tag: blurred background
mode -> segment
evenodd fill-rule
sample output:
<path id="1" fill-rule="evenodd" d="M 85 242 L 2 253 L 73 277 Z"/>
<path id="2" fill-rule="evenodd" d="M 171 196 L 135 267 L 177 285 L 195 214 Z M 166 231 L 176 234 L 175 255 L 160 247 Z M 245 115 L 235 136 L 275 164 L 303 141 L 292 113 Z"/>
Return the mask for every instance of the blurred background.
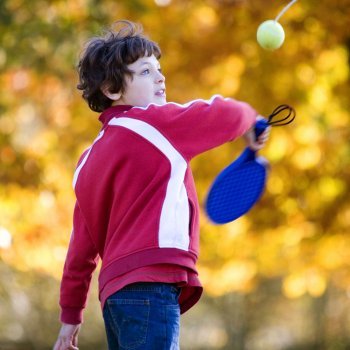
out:
<path id="1" fill-rule="evenodd" d="M 270 160 L 272 168 L 264 196 L 248 215 L 230 224 L 214 227 L 202 213 L 201 222 L 201 253 L 198 267 L 206 291 L 199 304 L 182 317 L 181 350 L 229 349 L 234 350 L 350 350 L 350 165 L 349 125 L 350 89 L 349 71 L 350 59 L 350 0 L 326 1 L 300 0 L 279 20 L 286 32 L 286 40 L 281 49 L 271 52 L 262 50 L 256 42 L 256 29 L 262 21 L 275 18 L 288 1 L 240 0 L 71 0 L 0 0 L 0 281 L 0 350 L 44 350 L 52 347 L 60 327 L 58 301 L 60 279 L 70 235 L 74 197 L 71 182 L 78 157 L 97 135 L 100 127 L 97 114 L 89 110 L 76 88 L 77 80 L 76 63 L 85 42 L 119 19 L 129 19 L 143 24 L 146 33 L 161 46 L 163 54 L 161 61 L 166 78 L 168 100 L 181 103 L 218 94 L 246 101 L 267 116 L 278 104 L 291 104 L 297 110 L 297 120 L 289 126 L 273 130 L 269 143 L 261 153 Z M 215 175 L 243 149 L 244 143 L 237 141 L 204 154 L 191 161 L 201 206 L 208 188 Z M 107 349 L 98 299 L 95 274 L 80 340 L 80 349 Z"/>

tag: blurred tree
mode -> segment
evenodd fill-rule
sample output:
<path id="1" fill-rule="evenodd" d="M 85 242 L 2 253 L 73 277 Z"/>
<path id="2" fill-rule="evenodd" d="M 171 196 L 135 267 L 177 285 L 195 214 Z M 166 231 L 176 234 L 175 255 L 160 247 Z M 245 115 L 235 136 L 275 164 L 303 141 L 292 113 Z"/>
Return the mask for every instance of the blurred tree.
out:
<path id="1" fill-rule="evenodd" d="M 19 348 L 45 349 L 50 347 L 58 329 L 58 286 L 70 234 L 73 199 L 71 179 L 78 156 L 93 140 L 100 126 L 96 114 L 90 111 L 75 88 L 77 81 L 75 66 L 84 42 L 117 19 L 126 18 L 142 23 L 147 34 L 159 43 L 163 52 L 162 65 L 166 75 L 169 100 L 184 102 L 196 98 L 207 98 L 217 93 L 247 101 L 265 116 L 279 103 L 293 104 L 297 112 L 296 124 L 272 132 L 271 140 L 263 153 L 273 164 L 266 192 L 258 205 L 244 218 L 222 227 L 214 226 L 202 215 L 200 272 L 207 291 L 203 303 L 183 319 L 191 331 L 191 337 L 184 331 L 183 349 L 344 349 L 348 347 L 350 276 L 349 239 L 350 205 L 349 201 L 350 169 L 349 125 L 350 89 L 349 79 L 350 61 L 350 5 L 348 0 L 339 0 L 335 2 L 299 1 L 280 20 L 286 31 L 286 40 L 282 48 L 274 52 L 263 51 L 256 43 L 255 34 L 260 21 L 275 17 L 285 4 L 258 0 L 153 0 L 112 1 L 80 0 L 73 1 L 55 0 L 1 0 L 0 5 L 0 80 L 2 91 L 0 98 L 0 265 L 2 280 L 0 287 L 0 347 L 6 349 L 17 343 Z M 210 183 L 219 170 L 239 153 L 244 144 L 238 142 L 218 148 L 196 158 L 192 163 L 201 203 Z M 90 301 L 82 336 L 83 348 L 101 348 L 103 329 L 95 293 Z M 208 313 L 217 315 L 212 323 L 191 325 L 194 318 L 203 319 Z M 202 325 L 207 345 L 193 339 L 193 333 L 198 333 Z M 100 331 L 93 333 L 96 316 Z"/>

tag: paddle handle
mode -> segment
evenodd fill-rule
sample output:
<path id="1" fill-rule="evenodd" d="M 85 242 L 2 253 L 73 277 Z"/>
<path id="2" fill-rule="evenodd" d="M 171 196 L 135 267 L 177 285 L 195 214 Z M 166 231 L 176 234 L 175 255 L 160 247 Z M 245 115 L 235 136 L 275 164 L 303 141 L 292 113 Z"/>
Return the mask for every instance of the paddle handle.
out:
<path id="1" fill-rule="evenodd" d="M 264 118 L 263 119 L 259 119 L 256 123 L 254 128 L 256 139 L 264 132 L 269 125 L 268 120 Z"/>
<path id="2" fill-rule="evenodd" d="M 269 125 L 268 120 L 264 118 L 263 119 L 259 119 L 256 123 L 254 127 L 255 135 L 256 139 L 264 132 Z M 250 147 L 246 147 L 246 148 L 242 154 L 242 159 L 245 159 L 245 161 L 249 161 L 257 159 L 256 158 L 256 151 L 251 149 Z"/>

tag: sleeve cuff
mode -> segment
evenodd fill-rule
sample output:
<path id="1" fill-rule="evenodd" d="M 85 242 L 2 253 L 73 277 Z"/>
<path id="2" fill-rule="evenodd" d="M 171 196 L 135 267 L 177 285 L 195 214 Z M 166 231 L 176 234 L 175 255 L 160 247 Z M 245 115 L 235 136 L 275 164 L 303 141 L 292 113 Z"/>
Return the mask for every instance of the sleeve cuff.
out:
<path id="1" fill-rule="evenodd" d="M 63 323 L 77 325 L 75 324 L 79 324 L 83 322 L 83 309 L 79 308 L 62 308 L 61 311 L 60 317 L 60 321 Z"/>

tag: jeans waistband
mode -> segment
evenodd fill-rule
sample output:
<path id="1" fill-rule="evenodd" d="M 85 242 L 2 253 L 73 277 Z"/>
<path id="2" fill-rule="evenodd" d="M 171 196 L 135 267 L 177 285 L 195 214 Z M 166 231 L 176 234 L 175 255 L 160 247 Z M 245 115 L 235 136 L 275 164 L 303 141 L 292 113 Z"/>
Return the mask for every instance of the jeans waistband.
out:
<path id="1" fill-rule="evenodd" d="M 178 293 L 182 290 L 182 289 L 175 284 L 170 283 L 154 282 L 136 282 L 138 283 L 133 283 L 126 286 L 119 290 L 119 292 L 127 291 L 131 291 L 138 292 L 136 291 L 149 292 L 161 292 L 167 290 L 169 290 Z"/>

